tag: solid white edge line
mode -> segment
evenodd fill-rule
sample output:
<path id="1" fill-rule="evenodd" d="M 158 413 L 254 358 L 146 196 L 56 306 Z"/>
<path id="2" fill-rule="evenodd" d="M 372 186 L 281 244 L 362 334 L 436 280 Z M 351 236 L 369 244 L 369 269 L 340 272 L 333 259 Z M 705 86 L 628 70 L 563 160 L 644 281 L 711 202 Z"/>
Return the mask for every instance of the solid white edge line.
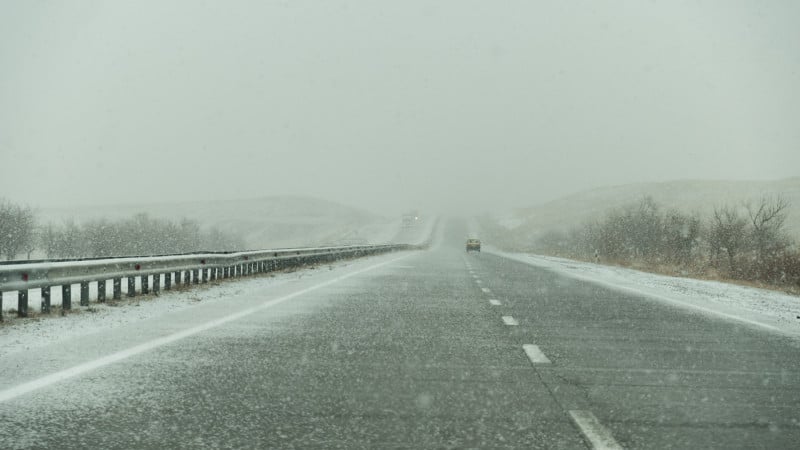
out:
<path id="1" fill-rule="evenodd" d="M 609 430 L 601 424 L 595 415 L 591 411 L 581 410 L 570 410 L 569 414 L 584 436 L 594 449 L 599 450 L 620 450 L 624 448 L 618 444 Z"/>
<path id="2" fill-rule="evenodd" d="M 256 306 L 163 337 L 154 339 L 91 361 L 86 362 L 7 389 L 0 391 L 0 403 L 4 402 L 25 394 L 82 374 L 114 363 L 144 352 L 185 338 L 236 320 L 253 313 L 279 304 L 294 298 L 355 276 L 411 256 L 408 254 L 388 261 L 382 262 L 301 290 L 276 299 L 270 300 Z"/>
<path id="3" fill-rule="evenodd" d="M 523 348 L 531 363 L 536 364 L 550 364 L 551 362 L 544 354 L 537 345 L 531 344 L 524 344 Z"/>
<path id="4" fill-rule="evenodd" d="M 501 304 L 502 303 L 498 300 L 494 299 L 490 299 L 489 302 L 491 305 L 496 306 L 500 306 Z"/>
<path id="5" fill-rule="evenodd" d="M 502 319 L 505 324 L 509 326 L 516 326 L 518 325 L 518 321 L 511 316 L 502 316 Z"/>

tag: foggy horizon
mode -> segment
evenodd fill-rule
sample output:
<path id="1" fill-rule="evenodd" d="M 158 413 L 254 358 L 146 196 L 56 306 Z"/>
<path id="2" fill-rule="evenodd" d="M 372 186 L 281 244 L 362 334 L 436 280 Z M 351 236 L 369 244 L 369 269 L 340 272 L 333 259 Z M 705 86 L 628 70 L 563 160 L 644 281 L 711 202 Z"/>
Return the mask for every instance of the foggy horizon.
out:
<path id="1" fill-rule="evenodd" d="M 679 179 L 611 184 L 599 186 L 593 186 L 564 193 L 552 198 L 546 198 L 526 204 L 512 205 L 500 208 L 487 208 L 471 211 L 442 208 L 435 209 L 425 208 L 419 205 L 410 205 L 404 209 L 396 205 L 382 210 L 381 209 L 313 195 L 281 194 L 272 194 L 234 198 L 210 198 L 169 199 L 146 201 L 135 200 L 87 203 L 59 204 L 27 204 L 37 210 L 53 211 L 74 208 L 82 209 L 96 207 L 102 208 L 121 207 L 127 210 L 140 206 L 144 207 L 158 205 L 178 205 L 198 203 L 231 202 L 248 202 L 269 199 L 293 198 L 320 201 L 358 210 L 379 216 L 388 217 L 398 216 L 411 211 L 417 211 L 425 215 L 431 214 L 458 217 L 491 213 L 508 213 L 517 210 L 543 206 L 547 204 L 585 193 L 622 187 L 653 184 L 663 184 L 700 182 L 707 183 L 776 183 L 800 178 L 796 176 L 777 179 Z M 750 195 L 737 197 L 739 202 L 757 201 L 764 195 L 781 194 L 771 188 L 763 191 L 757 189 Z M 640 197 L 647 197 L 647 193 L 643 192 Z M 660 203 L 661 198 L 655 197 L 656 202 Z M 790 206 L 794 208 L 795 204 L 790 202 Z M 141 213 L 148 213 L 142 209 Z M 609 210 L 614 208 L 610 205 Z"/>
<path id="2" fill-rule="evenodd" d="M 575 2 L 551 4 L 459 2 L 234 2 L 203 4 L 187 1 L 120 3 L 19 1 L 0 5 L 0 158 L 0 197 L 40 208 L 247 199 L 290 195 L 322 199 L 384 215 L 412 209 L 446 213 L 475 213 L 531 206 L 588 189 L 633 183 L 681 180 L 775 180 L 800 176 L 800 128 L 795 125 L 800 113 L 800 5 L 793 2 L 714 2 L 679 5 L 668 2 Z"/>

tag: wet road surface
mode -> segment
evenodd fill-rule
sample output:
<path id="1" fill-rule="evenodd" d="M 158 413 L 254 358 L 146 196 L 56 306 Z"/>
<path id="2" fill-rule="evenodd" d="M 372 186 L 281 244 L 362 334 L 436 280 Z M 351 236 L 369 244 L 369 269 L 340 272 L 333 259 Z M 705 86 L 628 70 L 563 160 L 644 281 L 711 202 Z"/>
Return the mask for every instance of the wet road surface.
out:
<path id="1" fill-rule="evenodd" d="M 442 239 L 431 250 L 369 259 L 363 271 L 340 280 L 333 271 L 323 286 L 240 317 L 0 402 L 0 448 L 604 448 L 795 448 L 800 439 L 800 349 L 796 340 L 572 280 L 488 253 L 464 253 L 465 229 L 456 223 L 445 227 Z M 94 336 L 81 346 L 100 357 L 107 339 L 109 352 L 124 348 L 110 336 Z M 153 332 L 141 323 L 143 343 L 182 328 L 177 322 L 172 330 Z M 14 361 L 0 362 L 0 376 L 13 378 Z M 61 370 L 66 363 L 45 351 L 40 357 L 54 359 L 50 371 Z M 284 297 L 302 286 L 282 288 Z"/>

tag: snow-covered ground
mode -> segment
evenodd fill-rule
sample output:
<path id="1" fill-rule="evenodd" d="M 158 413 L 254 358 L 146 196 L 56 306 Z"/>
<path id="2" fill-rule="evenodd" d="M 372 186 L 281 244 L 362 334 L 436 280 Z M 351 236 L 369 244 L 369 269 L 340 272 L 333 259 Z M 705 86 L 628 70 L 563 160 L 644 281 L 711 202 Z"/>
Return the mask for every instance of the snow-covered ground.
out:
<path id="1" fill-rule="evenodd" d="M 800 336 L 800 297 L 790 295 L 779 292 L 719 282 L 667 276 L 655 274 L 614 266 L 609 266 L 545 256 L 502 252 L 490 248 L 493 253 L 529 264 L 548 269 L 569 277 L 597 284 L 626 293 L 638 294 L 665 303 L 771 331 Z"/>
<path id="2" fill-rule="evenodd" d="M 394 220 L 366 225 L 348 237 L 337 240 L 332 238 L 325 242 L 332 246 L 394 243 L 411 244 L 421 244 L 432 234 L 432 228 L 436 222 L 436 218 L 432 217 L 417 227 L 403 228 L 399 220 Z M 16 310 L 18 303 L 17 299 L 18 295 L 17 291 L 8 291 L 1 293 L 2 301 L 0 306 L 6 315 L 11 314 Z M 39 311 L 41 307 L 41 289 L 31 289 L 29 293 L 28 304 L 30 311 Z M 51 290 L 51 306 L 60 306 L 62 302 L 61 289 L 57 286 Z M 72 290 L 73 306 L 77 301 L 80 284 L 72 284 Z M 91 283 L 89 289 L 90 299 L 97 299 L 97 283 Z M 107 282 L 106 289 L 106 294 L 110 299 L 112 286 Z M 136 278 L 136 287 L 137 293 L 141 288 L 141 280 Z M 122 284 L 122 293 L 127 294 L 127 283 Z M 161 278 L 160 285 L 165 286 L 164 276 L 159 274 Z M 358 235 L 358 239 L 353 239 Z"/>
<path id="3" fill-rule="evenodd" d="M 90 284 L 90 297 L 92 301 L 89 306 L 79 306 L 75 293 L 78 285 L 73 285 L 73 309 L 63 318 L 60 313 L 61 289 L 52 289 L 53 314 L 17 320 L 15 313 L 8 314 L 8 309 L 17 307 L 16 291 L 5 293 L 3 307 L 6 311 L 6 322 L 0 325 L 0 361 L 4 356 L 52 345 L 72 338 L 87 336 L 110 330 L 137 328 L 137 323 L 178 315 L 183 318 L 205 314 L 222 315 L 228 310 L 247 307 L 249 299 L 263 297 L 266 291 L 276 293 L 289 288 L 296 288 L 299 281 L 330 278 L 339 274 L 347 274 L 363 266 L 373 264 L 378 261 L 396 258 L 395 253 L 372 257 L 321 265 L 316 268 L 302 268 L 292 272 L 278 272 L 250 277 L 216 281 L 185 289 L 161 291 L 159 295 L 138 296 L 131 299 L 124 296 L 122 300 L 96 304 L 96 284 Z M 423 226 L 403 230 L 394 238 L 405 243 L 421 243 L 428 239 L 434 231 L 436 220 L 433 218 Z M 29 311 L 38 311 L 40 307 L 40 289 L 32 289 L 29 295 Z M 122 284 L 123 293 L 127 288 L 126 283 Z M 141 282 L 137 280 L 137 293 Z"/>
<path id="4" fill-rule="evenodd" d="M 63 317 L 57 307 L 51 315 L 20 319 L 12 315 L 6 316 L 6 322 L 0 325 L 0 361 L 7 356 L 53 345 L 77 338 L 95 335 L 117 329 L 122 333 L 129 335 L 146 321 L 150 323 L 156 320 L 169 322 L 168 317 L 178 326 L 187 326 L 194 320 L 204 320 L 221 316 L 250 307 L 263 298 L 297 290 L 306 284 L 323 282 L 329 279 L 346 275 L 376 263 L 397 258 L 403 254 L 390 253 L 383 255 L 320 265 L 315 268 L 302 268 L 292 272 L 280 272 L 212 282 L 181 290 L 163 291 L 158 295 L 140 296 L 115 302 L 101 303 L 92 302 L 89 306 L 79 306 L 73 301 L 73 310 Z"/>
<path id="5" fill-rule="evenodd" d="M 203 305 L 204 307 L 253 290 L 279 286 L 304 275 L 301 271 L 293 273 L 279 273 L 273 277 L 261 276 L 233 281 L 214 282 L 185 290 L 164 291 L 158 295 L 141 296 L 116 302 L 100 303 L 92 302 L 88 307 L 76 305 L 73 301 L 73 310 L 64 317 L 60 316 L 58 307 L 49 315 L 26 319 L 16 319 L 14 315 L 6 315 L 6 324 L 0 327 L 0 358 L 10 354 L 52 344 L 77 336 L 83 336 L 128 325 Z M 33 299 L 38 302 L 38 296 Z"/>

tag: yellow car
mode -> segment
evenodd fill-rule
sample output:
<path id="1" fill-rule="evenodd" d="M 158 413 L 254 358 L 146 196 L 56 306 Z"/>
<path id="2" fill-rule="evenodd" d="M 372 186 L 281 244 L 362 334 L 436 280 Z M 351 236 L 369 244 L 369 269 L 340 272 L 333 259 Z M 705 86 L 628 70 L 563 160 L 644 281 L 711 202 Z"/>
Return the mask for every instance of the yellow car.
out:
<path id="1" fill-rule="evenodd" d="M 481 246 L 481 241 L 475 238 L 471 238 L 467 240 L 466 245 L 466 250 L 467 252 L 472 251 L 476 251 L 480 252 Z"/>

